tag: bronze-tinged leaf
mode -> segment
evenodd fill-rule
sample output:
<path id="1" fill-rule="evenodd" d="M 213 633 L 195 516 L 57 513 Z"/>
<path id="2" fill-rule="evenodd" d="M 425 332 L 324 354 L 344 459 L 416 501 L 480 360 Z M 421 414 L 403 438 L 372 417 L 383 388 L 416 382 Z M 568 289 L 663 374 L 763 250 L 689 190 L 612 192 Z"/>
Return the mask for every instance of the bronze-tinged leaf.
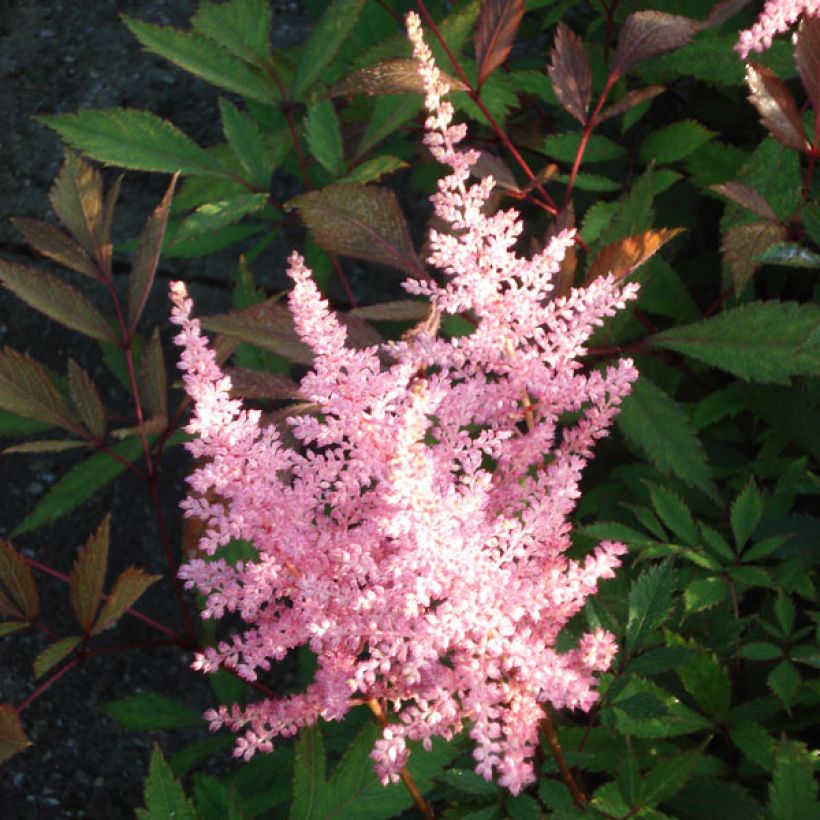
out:
<path id="1" fill-rule="evenodd" d="M 733 17 L 749 4 L 750 0 L 720 0 L 720 2 L 716 2 L 703 22 L 702 26 L 706 28 L 719 26 Z"/>
<path id="2" fill-rule="evenodd" d="M 285 376 L 251 368 L 235 367 L 224 370 L 231 380 L 231 396 L 237 398 L 272 400 L 293 400 L 301 398 L 298 384 Z"/>
<path id="3" fill-rule="evenodd" d="M 5 621 L 0 623 L 0 638 L 28 628 L 31 625 L 24 621 Z M 2 610 L 0 607 L 0 614 L 2 614 Z"/>
<path id="4" fill-rule="evenodd" d="M 161 341 L 159 333 L 159 328 L 155 328 L 144 350 L 140 363 L 138 378 L 139 394 L 144 416 L 148 417 L 157 416 L 168 417 L 168 393 L 167 376 Z"/>
<path id="5" fill-rule="evenodd" d="M 83 429 L 77 422 L 71 409 L 52 381 L 46 369 L 33 359 L 10 348 L 4 348 L 0 353 L 0 408 L 34 420 L 61 427 L 75 433 L 82 435 Z"/>
<path id="6" fill-rule="evenodd" d="M 488 76 L 506 60 L 511 50 L 525 10 L 525 0 L 483 0 L 475 31 L 474 42 L 476 59 L 478 66 L 478 88 L 482 86 Z"/>
<path id="7" fill-rule="evenodd" d="M 30 568 L 23 558 L 16 552 L 10 542 L 0 539 L 0 581 L 12 603 L 17 609 L 16 614 L 21 614 L 28 620 L 33 620 L 39 612 L 39 596 L 36 584 Z"/>
<path id="8" fill-rule="evenodd" d="M 622 98 L 618 101 L 605 109 L 598 117 L 597 123 L 600 123 L 608 119 L 626 112 L 632 108 L 654 98 L 666 90 L 665 86 L 661 85 L 653 85 L 642 88 L 633 90 L 629 92 Z"/>
<path id="9" fill-rule="evenodd" d="M 86 544 L 81 550 L 70 573 L 69 590 L 71 604 L 78 621 L 84 633 L 88 634 L 96 617 L 103 591 L 106 573 L 109 547 L 110 515 L 106 515 L 96 531 L 90 536 Z"/>
<path id="10" fill-rule="evenodd" d="M 71 150 L 66 150 L 64 162 L 52 186 L 49 196 L 53 210 L 63 225 L 92 258 L 100 258 L 99 251 L 102 244 L 103 210 L 103 194 L 101 174 Z"/>
<path id="11" fill-rule="evenodd" d="M 640 62 L 684 46 L 689 42 L 700 27 L 700 23 L 690 18 L 658 11 L 639 11 L 629 15 L 620 32 L 617 49 L 612 60 L 612 70 L 617 76 L 621 76 Z"/>
<path id="12" fill-rule="evenodd" d="M 0 282 L 27 304 L 54 320 L 72 329 L 96 339 L 113 343 L 118 343 L 117 334 L 105 318 L 80 292 L 57 277 L 43 271 L 0 260 Z"/>
<path id="13" fill-rule="evenodd" d="M 82 636 L 75 635 L 66 637 L 58 640 L 48 646 L 35 657 L 33 664 L 34 678 L 38 679 L 68 656 L 82 640 Z"/>
<path id="14" fill-rule="evenodd" d="M 784 82 L 768 68 L 750 61 L 746 67 L 746 80 L 750 90 L 749 100 L 757 108 L 762 124 L 783 145 L 796 151 L 807 152 L 811 149 L 804 133 L 802 119 L 793 96 Z"/>
<path id="15" fill-rule="evenodd" d="M 428 318 L 430 311 L 430 303 L 426 301 L 406 299 L 351 309 L 348 315 L 358 316 L 369 321 L 418 321 Z"/>
<path id="16" fill-rule="evenodd" d="M 320 190 L 304 193 L 289 201 L 285 207 L 298 209 L 306 225 L 319 245 L 329 252 L 383 264 L 403 271 L 411 276 L 424 279 L 428 277 L 414 250 L 405 219 L 395 194 L 386 188 L 352 184 L 334 184 Z"/>
<path id="17" fill-rule="evenodd" d="M 712 190 L 750 211 L 772 222 L 778 222 L 778 217 L 763 196 L 756 190 L 741 182 L 728 181 L 710 186 Z"/>
<path id="18" fill-rule="evenodd" d="M 371 65 L 360 68 L 345 77 L 330 89 L 328 96 L 333 97 L 361 95 L 377 95 L 411 93 L 425 94 L 425 89 L 418 71 L 418 61 L 407 58 L 393 58 L 383 60 Z M 467 90 L 467 86 L 460 80 L 440 71 L 442 80 L 448 84 L 452 90 Z"/>
<path id="19" fill-rule="evenodd" d="M 132 335 L 143 310 L 154 281 L 167 224 L 170 206 L 179 174 L 175 174 L 159 205 L 148 219 L 140 236 L 132 261 L 128 293 L 128 333 Z"/>
<path id="20" fill-rule="evenodd" d="M 650 230 L 618 240 L 604 247 L 598 254 L 588 269 L 585 280 L 586 286 L 600 277 L 611 273 L 617 280 L 621 280 L 633 272 L 656 253 L 665 244 L 684 230 L 684 228 L 664 228 Z"/>
<path id="21" fill-rule="evenodd" d="M 94 383 L 87 374 L 73 359 L 69 359 L 68 366 L 68 381 L 70 396 L 80 418 L 95 440 L 101 440 L 105 437 L 106 427 L 105 411 L 98 391 Z"/>
<path id="22" fill-rule="evenodd" d="M 814 110 L 816 118 L 820 118 L 820 17 L 803 15 L 795 37 L 794 57 L 803 86 Z"/>
<path id="23" fill-rule="evenodd" d="M 736 226 L 727 231 L 722 240 L 721 247 L 726 265 L 731 273 L 736 293 L 741 294 L 761 264 L 756 258 L 770 247 L 784 240 L 787 234 L 786 228 L 778 222 L 767 221 Z"/>
<path id="24" fill-rule="evenodd" d="M 496 188 L 502 189 L 516 193 L 520 193 L 521 189 L 508 165 L 498 157 L 486 151 L 480 151 L 478 160 L 470 169 L 472 175 L 478 179 L 483 179 L 491 175 L 495 182 Z"/>
<path id="25" fill-rule="evenodd" d="M 2 449 L 2 455 L 13 454 L 23 454 L 48 453 L 61 452 L 91 446 L 88 442 L 66 439 L 60 440 L 38 440 L 22 442 Z"/>
<path id="26" fill-rule="evenodd" d="M 312 351 L 301 342 L 295 331 L 291 314 L 287 307 L 279 301 L 277 296 L 245 309 L 201 318 L 202 328 L 210 331 L 225 334 L 263 349 L 269 350 L 293 362 L 309 365 L 312 361 Z"/>
<path id="27" fill-rule="evenodd" d="M 135 566 L 127 567 L 119 576 L 111 592 L 107 599 L 90 634 L 96 635 L 113 625 L 142 595 L 149 587 L 162 577 L 158 575 L 149 575 Z"/>
<path id="28" fill-rule="evenodd" d="M 4 593 L 0 585 L 0 616 L 5 617 L 20 618 L 24 617 L 24 614 L 18 606 Z"/>
<path id="29" fill-rule="evenodd" d="M 57 227 L 38 220 L 26 218 L 12 218 L 11 222 L 27 243 L 40 254 L 55 261 L 64 266 L 94 279 L 98 279 L 98 270 L 93 260 L 83 248 L 74 240 Z"/>
<path id="30" fill-rule="evenodd" d="M 168 420 L 165 415 L 150 417 L 142 421 L 142 424 L 125 428 L 118 428 L 111 431 L 110 435 L 117 440 L 122 440 L 136 436 L 144 435 L 148 436 L 158 434 L 164 431 L 168 424 Z"/>
<path id="31" fill-rule="evenodd" d="M 586 117 L 589 105 L 592 85 L 592 76 L 589 61 L 581 40 L 568 26 L 562 22 L 558 24 L 548 72 L 554 91 L 559 102 L 565 110 L 582 124 L 586 124 Z"/>
<path id="32" fill-rule="evenodd" d="M 105 195 L 101 232 L 101 237 L 103 245 L 107 250 L 108 263 L 110 267 L 111 241 L 111 233 L 113 222 L 114 213 L 122 182 L 124 175 L 120 174 L 114 181 Z"/>
<path id="33" fill-rule="evenodd" d="M 574 244 L 569 247 L 562 260 L 554 282 L 552 297 L 555 298 L 569 295 L 574 284 L 578 266 L 578 259 L 577 246 Z M 574 206 L 570 199 L 567 207 L 559 213 L 547 232 L 547 241 L 563 230 L 575 228 Z"/>
<path id="34" fill-rule="evenodd" d="M 16 709 L 10 704 L 3 702 L 0 706 L 0 765 L 14 755 L 32 744 L 26 735 Z"/>

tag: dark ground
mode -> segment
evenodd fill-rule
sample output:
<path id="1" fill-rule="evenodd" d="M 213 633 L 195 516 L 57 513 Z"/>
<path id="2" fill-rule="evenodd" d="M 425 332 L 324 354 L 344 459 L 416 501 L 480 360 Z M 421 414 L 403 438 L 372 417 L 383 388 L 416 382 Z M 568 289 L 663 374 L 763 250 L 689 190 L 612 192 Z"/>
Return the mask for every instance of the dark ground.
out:
<path id="1" fill-rule="evenodd" d="M 185 26 L 196 5 L 192 0 L 64 0 L 0 0 L 0 253 L 4 259 L 30 265 L 35 261 L 8 222 L 9 215 L 44 217 L 48 211 L 47 192 L 61 162 L 62 148 L 55 134 L 32 119 L 32 115 L 120 105 L 147 109 L 170 119 L 201 144 L 208 145 L 220 139 L 216 90 L 142 51 L 117 16 L 124 12 L 152 22 Z M 4 820 L 77 817 L 106 818 L 133 817 L 133 808 L 142 805 L 142 786 L 152 745 L 157 739 L 169 753 L 189 740 L 207 737 L 207 730 L 178 733 L 126 733 L 97 709 L 101 703 L 141 691 L 158 691 L 200 710 L 215 702 L 205 678 L 188 670 L 189 656 L 174 649 L 95 658 L 66 675 L 21 715 L 26 731 L 35 745 L 0 768 L 0 816 Z M 19 550 L 67 573 L 79 548 L 109 509 L 113 514 L 108 583 L 127 565 L 136 564 L 151 572 L 164 572 L 156 524 L 140 480 L 126 475 L 61 522 L 15 540 Z M 82 363 L 94 377 L 105 378 L 96 345 L 51 323 L 6 293 L 0 291 L 0 343 L 24 351 L 64 374 L 68 355 Z M 78 457 L 62 456 L 0 456 L 0 537 L 6 537 L 40 497 Z M 20 703 L 35 689 L 30 663 L 49 639 L 31 630 L 0 640 L 0 702 Z M 225 283 L 236 262 L 231 252 L 206 262 L 163 261 L 159 279 L 178 277 L 199 282 L 194 291 L 203 313 L 227 307 Z M 117 210 L 114 231 L 123 237 L 135 235 L 168 184 L 166 176 L 127 174 Z M 45 621 L 63 636 L 72 633 L 66 586 L 38 574 Z M 303 39 L 308 24 L 299 2 L 274 1 L 274 45 L 290 45 Z M 180 452 L 170 465 L 161 488 L 174 545 L 179 543 L 179 518 L 175 509 L 183 488 L 184 458 Z M 167 578 L 154 586 L 140 602 L 140 609 L 175 627 L 180 624 Z M 164 281 L 159 281 L 143 327 L 162 326 L 164 339 L 169 339 Z M 154 638 L 156 633 L 127 617 L 103 639 L 113 643 Z M 255 269 L 281 271 L 287 247 L 273 247 Z"/>

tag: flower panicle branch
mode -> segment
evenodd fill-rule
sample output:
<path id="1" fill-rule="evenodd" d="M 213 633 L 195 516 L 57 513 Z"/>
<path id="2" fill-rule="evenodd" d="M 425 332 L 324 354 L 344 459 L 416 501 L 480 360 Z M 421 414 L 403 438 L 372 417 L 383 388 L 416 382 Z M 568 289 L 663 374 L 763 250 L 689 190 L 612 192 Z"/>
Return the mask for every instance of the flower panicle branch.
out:
<path id="1" fill-rule="evenodd" d="M 599 629 L 582 636 L 575 648 L 563 653 L 554 648 L 558 634 L 620 562 L 624 545 L 604 541 L 582 561 L 566 557 L 582 471 L 638 374 L 630 360 L 590 371 L 579 360 L 593 331 L 637 294 L 635 286 L 604 277 L 555 299 L 552 284 L 574 232 L 562 231 L 530 260 L 513 250 L 523 226 L 515 210 L 486 215 L 483 207 L 495 183 L 468 181 L 477 153 L 459 147 L 466 128 L 453 124 L 447 89 L 422 38 L 420 20 L 411 13 L 407 26 L 427 93 L 426 143 L 437 159 L 451 169 L 431 201 L 448 231 L 431 231 L 431 263 L 443 272 L 443 282 L 408 280 L 405 289 L 428 298 L 438 316 L 471 311 L 477 326 L 467 337 L 443 338 L 431 327 L 379 348 L 353 349 L 298 253 L 290 256 L 290 305 L 297 333 L 313 352 L 313 365 L 300 384 L 301 395 L 321 408 L 321 415 L 297 415 L 286 420 L 297 446 L 286 445 L 275 425 L 263 426 L 259 413 L 230 398 L 230 380 L 219 369 L 182 284 L 171 288 L 185 387 L 194 404 L 189 450 L 200 462 L 191 476 L 185 514 L 206 522 L 199 555 L 182 566 L 180 578 L 206 596 L 202 617 L 240 616 L 245 630 L 196 656 L 195 667 L 207 672 L 226 665 L 250 682 L 302 644 L 318 657 L 315 678 L 303 693 L 208 712 L 212 728 L 227 726 L 240 734 L 235 752 L 246 759 L 319 719 L 340 720 L 356 702 L 378 702 L 390 707 L 389 720 L 371 755 L 382 782 L 398 781 L 409 754 L 408 739 L 429 747 L 434 737 L 449 739 L 466 727 L 473 741 L 477 773 L 518 793 L 533 780 L 539 725 L 547 706 L 587 710 L 596 702 L 596 674 L 609 668 L 617 647 L 612 635 Z M 232 565 L 212 554 L 232 539 L 252 541 L 258 559 Z"/>

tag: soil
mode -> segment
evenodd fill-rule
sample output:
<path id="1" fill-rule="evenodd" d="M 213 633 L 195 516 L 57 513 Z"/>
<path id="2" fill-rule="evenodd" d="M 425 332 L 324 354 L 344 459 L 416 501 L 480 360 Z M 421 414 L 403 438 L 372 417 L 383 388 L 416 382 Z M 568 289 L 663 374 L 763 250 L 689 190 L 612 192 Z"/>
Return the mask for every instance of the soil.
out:
<path id="1" fill-rule="evenodd" d="M 121 106 L 150 110 L 171 120 L 203 146 L 219 141 L 217 94 L 212 87 L 143 52 L 117 15 L 129 14 L 154 23 L 185 26 L 196 5 L 192 0 L 89 0 L 85 3 L 19 0 L 0 0 L 0 256 L 7 261 L 50 267 L 30 253 L 7 220 L 12 215 L 46 218 L 48 190 L 63 158 L 59 137 L 32 118 L 39 114 Z M 142 805 L 142 787 L 153 742 L 158 741 L 167 753 L 207 734 L 207 729 L 168 733 L 127 733 L 100 711 L 100 704 L 143 691 L 160 692 L 200 711 L 215 702 L 206 678 L 189 670 L 190 656 L 177 648 L 116 654 L 92 659 L 65 675 L 20 715 L 33 746 L 0 767 L 0 814 L 4 819 L 133 817 L 134 808 Z M 181 626 L 162 555 L 156 523 L 141 481 L 125 474 L 70 516 L 14 541 L 19 550 L 67 574 L 78 550 L 108 511 L 113 515 L 108 584 L 130 564 L 167 576 L 144 595 L 139 608 L 175 628 Z M 64 374 L 68 356 L 78 360 L 122 406 L 122 391 L 109 379 L 95 344 L 46 320 L 5 292 L 0 292 L 0 343 L 25 352 Z M 5 537 L 78 456 L 70 453 L 61 456 L 0 456 L 0 538 Z M 0 640 L 0 702 L 21 703 L 35 690 L 31 661 L 50 641 L 45 634 L 29 630 Z M 195 281 L 194 294 L 203 313 L 227 308 L 227 275 L 236 268 L 234 252 L 204 261 L 162 261 L 159 278 Z M 146 174 L 127 174 L 117 210 L 115 237 L 133 237 L 162 195 L 168 177 Z M 65 584 L 38 573 L 44 621 L 61 635 L 71 634 L 72 621 Z M 178 505 L 187 463 L 181 451 L 167 462 L 160 488 L 173 545 L 180 543 Z M 275 1 L 274 45 L 292 45 L 304 38 L 309 24 L 300 2 Z M 156 633 L 133 618 L 125 618 L 95 646 L 157 638 Z M 159 325 L 169 339 L 164 282 L 160 282 L 148 307 L 145 327 Z M 271 248 L 256 266 L 265 271 L 282 271 L 287 241 Z M 127 264 L 120 265 L 118 278 L 124 280 Z M 273 273 L 262 284 L 277 282 Z M 116 175 L 106 170 L 107 182 Z"/>

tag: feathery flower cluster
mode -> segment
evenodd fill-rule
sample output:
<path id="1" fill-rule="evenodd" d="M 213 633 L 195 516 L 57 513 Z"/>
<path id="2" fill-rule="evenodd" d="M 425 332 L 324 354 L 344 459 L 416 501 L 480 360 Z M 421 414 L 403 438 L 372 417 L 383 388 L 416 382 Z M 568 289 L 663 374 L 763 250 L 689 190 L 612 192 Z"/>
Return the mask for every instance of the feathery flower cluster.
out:
<path id="1" fill-rule="evenodd" d="M 742 59 L 746 60 L 750 52 L 762 52 L 771 47 L 773 38 L 777 35 L 785 32 L 793 26 L 801 15 L 820 16 L 820 0 L 767 0 L 765 5 L 759 17 L 751 28 L 740 33 L 739 40 L 735 47 Z"/>
<path id="2" fill-rule="evenodd" d="M 467 183 L 476 152 L 456 148 L 466 129 L 451 124 L 452 106 L 441 98 L 447 90 L 422 39 L 419 20 L 412 14 L 407 23 L 427 92 L 427 146 L 451 170 L 432 199 L 437 213 L 451 228 L 447 233 L 431 231 L 432 262 L 446 274 L 446 283 L 408 281 L 407 291 L 427 296 L 438 314 L 470 311 L 477 324 L 471 335 L 445 339 L 422 329 L 400 341 L 366 349 L 346 347 L 346 331 L 324 301 L 298 253 L 290 257 L 290 306 L 298 335 L 313 350 L 313 364 L 299 391 L 322 412 L 287 419 L 298 446 L 285 446 L 275 425 L 263 426 L 258 413 L 229 398 L 230 381 L 219 369 L 182 286 L 172 290 L 185 387 L 195 404 L 190 451 L 201 463 L 189 479 L 192 494 L 183 504 L 186 514 L 206 522 L 200 550 L 207 555 L 234 538 L 254 542 L 259 560 L 231 565 L 220 559 L 194 557 L 179 575 L 206 596 L 203 618 L 237 613 L 246 630 L 198 656 L 194 666 L 208 672 L 227 665 L 250 682 L 300 644 L 309 646 L 319 660 L 315 678 L 304 693 L 209 712 L 211 728 L 226 726 L 242 733 L 235 751 L 246 758 L 321 718 L 341 719 L 354 703 L 377 699 L 392 706 L 392 719 L 371 754 L 382 782 L 396 781 L 408 755 L 407 740 L 449 739 L 466 727 L 475 743 L 476 771 L 517 793 L 533 779 L 533 759 L 544 705 L 588 710 L 596 699 L 595 674 L 608 668 L 617 650 L 613 636 L 599 629 L 583 636 L 576 649 L 559 654 L 555 639 L 602 579 L 612 577 L 625 547 L 606 541 L 583 560 L 569 560 L 570 514 L 578 497 L 582 470 L 637 375 L 630 360 L 587 373 L 577 360 L 592 332 L 637 292 L 605 276 L 565 297 L 551 298 L 552 280 L 574 235 L 561 232 L 530 260 L 517 257 L 513 248 L 522 227 L 517 212 L 482 213 L 494 182 Z"/>

